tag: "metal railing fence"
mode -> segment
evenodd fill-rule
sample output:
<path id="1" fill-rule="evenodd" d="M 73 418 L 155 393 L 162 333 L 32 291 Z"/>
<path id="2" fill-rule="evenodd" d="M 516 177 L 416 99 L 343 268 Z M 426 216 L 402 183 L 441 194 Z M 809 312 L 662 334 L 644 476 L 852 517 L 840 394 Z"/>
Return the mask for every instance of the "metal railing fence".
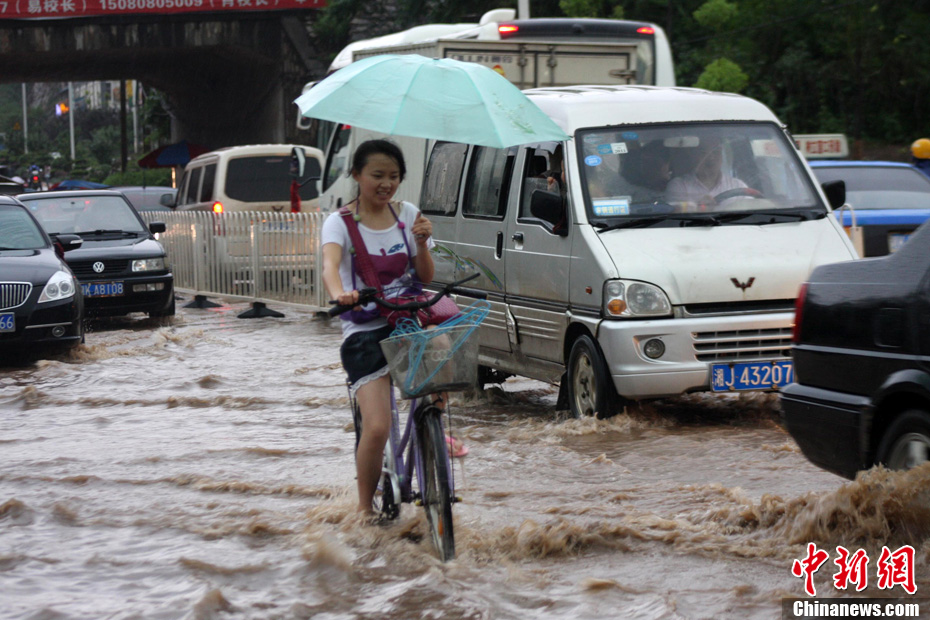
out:
<path id="1" fill-rule="evenodd" d="M 274 302 L 304 306 L 319 310 L 329 308 L 322 284 L 322 256 L 320 233 L 325 214 L 312 213 L 240 212 L 233 213 L 145 211 L 141 214 L 146 223 L 165 222 L 167 230 L 157 236 L 165 248 L 175 280 L 175 288 L 195 295 L 229 297 L 263 303 Z"/>

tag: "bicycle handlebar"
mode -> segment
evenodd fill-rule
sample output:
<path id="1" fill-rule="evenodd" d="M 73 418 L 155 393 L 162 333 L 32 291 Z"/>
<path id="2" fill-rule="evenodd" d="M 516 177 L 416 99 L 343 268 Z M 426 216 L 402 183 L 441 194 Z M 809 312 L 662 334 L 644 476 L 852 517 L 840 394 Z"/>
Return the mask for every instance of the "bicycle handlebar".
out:
<path id="1" fill-rule="evenodd" d="M 334 299 L 328 302 L 336 305 L 328 311 L 329 316 L 337 316 L 354 308 L 372 301 L 380 306 L 391 310 L 414 311 L 429 307 L 437 303 L 442 297 L 447 296 L 453 292 L 466 295 L 480 299 L 486 299 L 486 294 L 475 290 L 460 288 L 460 285 L 479 277 L 480 273 L 474 273 L 466 278 L 447 284 L 428 300 L 424 301 L 415 301 L 397 304 L 390 302 L 379 297 L 379 290 L 372 287 L 366 287 L 358 290 L 359 298 L 357 303 L 353 305 L 339 305 Z"/>

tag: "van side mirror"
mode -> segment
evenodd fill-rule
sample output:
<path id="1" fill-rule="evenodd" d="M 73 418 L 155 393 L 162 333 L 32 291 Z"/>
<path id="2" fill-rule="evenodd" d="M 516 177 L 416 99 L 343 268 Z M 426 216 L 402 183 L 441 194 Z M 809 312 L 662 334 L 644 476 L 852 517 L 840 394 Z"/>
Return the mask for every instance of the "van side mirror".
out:
<path id="1" fill-rule="evenodd" d="M 176 194 L 169 193 L 165 193 L 160 195 L 159 200 L 159 204 L 172 209 L 176 208 Z"/>
<path id="2" fill-rule="evenodd" d="M 564 211 L 565 207 L 563 199 L 560 194 L 538 189 L 531 194 L 530 211 L 533 216 L 551 224 L 555 226 L 563 220 Z M 568 232 L 567 225 L 552 231 L 561 236 L 567 236 Z"/>
<path id="3" fill-rule="evenodd" d="M 835 180 L 822 183 L 821 186 L 825 194 L 832 209 L 834 210 L 838 209 L 844 205 L 846 201 L 846 194 L 845 181 L 841 180 Z"/>
<path id="4" fill-rule="evenodd" d="M 290 170 L 290 175 L 296 179 L 302 179 L 305 173 L 306 159 L 306 155 L 303 148 L 295 147 L 292 150 Z"/>
<path id="5" fill-rule="evenodd" d="M 166 224 L 163 222 L 153 222 L 149 224 L 149 229 L 152 234 L 162 233 L 166 232 Z"/>

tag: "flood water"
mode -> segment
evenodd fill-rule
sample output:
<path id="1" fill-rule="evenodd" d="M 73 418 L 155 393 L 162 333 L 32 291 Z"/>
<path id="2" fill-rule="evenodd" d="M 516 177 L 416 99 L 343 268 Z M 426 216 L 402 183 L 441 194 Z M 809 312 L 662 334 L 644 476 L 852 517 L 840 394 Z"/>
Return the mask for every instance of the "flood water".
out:
<path id="1" fill-rule="evenodd" d="M 791 575 L 792 560 L 803 558 L 809 541 L 832 553 L 815 580 L 819 596 L 849 596 L 831 585 L 836 545 L 866 549 L 873 562 L 867 595 L 905 597 L 904 591 L 878 591 L 873 567 L 882 545 L 915 547 L 918 596 L 930 590 L 928 468 L 905 473 L 874 471 L 852 483 L 810 465 L 778 422 L 778 400 L 760 393 L 739 398 L 698 395 L 645 405 L 608 420 L 565 420 L 554 413 L 557 390 L 543 383 L 512 379 L 478 396 L 455 399 L 454 434 L 464 439 L 471 453 L 454 463 L 460 502 L 454 507 L 458 559 L 444 565 L 436 559 L 420 508 L 406 504 L 397 523 L 386 527 L 364 525 L 355 516 L 354 439 L 338 351 L 339 325 L 284 307 L 285 318 L 237 319 L 245 303 L 207 310 L 182 309 L 174 319 L 158 322 L 136 317 L 96 323 L 82 348 L 26 367 L 0 367 L 0 619 L 373 619 L 780 618 L 782 597 L 803 597 L 803 580 Z"/>

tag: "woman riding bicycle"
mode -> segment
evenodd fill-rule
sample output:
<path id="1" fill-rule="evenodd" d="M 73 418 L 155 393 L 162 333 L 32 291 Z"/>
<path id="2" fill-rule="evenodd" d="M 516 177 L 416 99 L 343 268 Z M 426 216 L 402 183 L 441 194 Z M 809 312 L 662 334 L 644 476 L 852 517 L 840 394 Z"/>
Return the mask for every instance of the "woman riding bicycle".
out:
<path id="1" fill-rule="evenodd" d="M 388 299 L 392 290 L 401 290 L 412 265 L 417 279 L 423 283 L 431 283 L 435 268 L 429 250 L 432 246 L 432 224 L 410 202 L 391 202 L 406 172 L 403 154 L 394 143 L 384 140 L 371 140 L 360 144 L 353 156 L 351 173 L 359 188 L 358 197 L 347 206 L 358 228 Z M 391 424 L 391 386 L 387 363 L 378 342 L 390 336 L 392 328 L 374 305 L 342 314 L 343 338 L 340 355 L 362 416 L 362 431 L 356 454 L 359 512 L 371 513 L 373 500 L 381 473 L 384 447 L 389 436 Z M 323 258 L 323 280 L 330 297 L 341 305 L 355 305 L 359 298 L 357 290 L 365 286 L 356 270 L 350 234 L 343 216 L 337 212 L 327 218 L 322 228 Z"/>

